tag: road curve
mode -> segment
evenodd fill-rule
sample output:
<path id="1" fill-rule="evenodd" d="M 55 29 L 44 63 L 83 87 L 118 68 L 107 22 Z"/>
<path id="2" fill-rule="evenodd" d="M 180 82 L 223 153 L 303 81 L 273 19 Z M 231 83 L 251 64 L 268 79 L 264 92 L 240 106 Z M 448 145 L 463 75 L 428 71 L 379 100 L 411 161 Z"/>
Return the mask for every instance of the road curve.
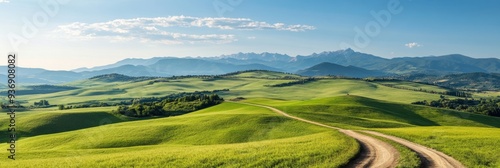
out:
<path id="1" fill-rule="evenodd" d="M 396 167 L 399 156 L 399 152 L 392 146 L 387 143 L 372 137 L 355 132 L 351 130 L 346 130 L 316 122 L 293 116 L 286 113 L 273 107 L 249 103 L 237 102 L 238 103 L 261 107 L 269 109 L 284 116 L 297 120 L 316 125 L 324 127 L 338 130 L 343 133 L 347 135 L 356 139 L 360 143 L 361 147 L 361 152 L 356 159 L 351 161 L 346 167 L 363 168 L 368 167 L 381 168 Z"/>
<path id="2" fill-rule="evenodd" d="M 356 139 L 362 147 L 362 152 L 358 158 L 349 163 L 348 167 L 393 167 L 397 166 L 397 162 L 399 155 L 398 151 L 395 148 L 388 144 L 372 137 L 357 133 L 351 130 L 346 130 L 316 122 L 290 115 L 282 111 L 272 107 L 263 105 L 239 102 L 236 103 L 239 103 L 267 108 L 275 112 L 290 118 L 316 125 L 328 128 L 336 129 L 345 134 Z M 422 161 L 422 167 L 451 168 L 465 168 L 465 166 L 453 158 L 441 152 L 409 141 L 404 139 L 388 135 L 373 131 L 361 131 L 363 132 L 388 139 L 405 146 L 409 148 L 418 154 Z"/>
<path id="3" fill-rule="evenodd" d="M 423 166 L 428 167 L 433 167 L 454 168 L 465 168 L 465 166 L 460 163 L 460 162 L 449 156 L 443 153 L 433 149 L 414 143 L 404 139 L 384 134 L 378 132 L 370 131 L 363 131 L 363 132 L 382 137 L 393 141 L 403 145 L 409 148 L 414 151 L 419 155 L 422 160 Z"/>

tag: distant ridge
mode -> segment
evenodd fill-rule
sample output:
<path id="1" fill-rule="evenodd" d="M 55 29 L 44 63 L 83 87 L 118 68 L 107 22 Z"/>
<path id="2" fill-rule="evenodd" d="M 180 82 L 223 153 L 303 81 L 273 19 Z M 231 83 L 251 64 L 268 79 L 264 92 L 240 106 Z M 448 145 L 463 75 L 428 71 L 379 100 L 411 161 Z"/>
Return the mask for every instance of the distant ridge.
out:
<path id="1" fill-rule="evenodd" d="M 442 75 L 479 72 L 486 73 L 500 73 L 500 59 L 494 58 L 473 58 L 458 54 L 439 56 L 413 57 L 404 57 L 388 59 L 365 53 L 357 52 L 351 49 L 334 51 L 328 51 L 306 55 L 291 56 L 284 54 L 263 52 L 265 53 L 240 53 L 210 57 L 187 57 L 183 58 L 173 57 L 156 57 L 148 59 L 131 58 L 122 60 L 113 64 L 91 68 L 80 68 L 73 71 L 53 71 L 36 68 L 19 68 L 19 77 L 20 81 L 29 84 L 52 84 L 68 82 L 76 80 L 85 79 L 94 76 L 113 73 L 118 73 L 130 76 L 156 76 L 163 77 L 185 75 L 216 75 L 239 71 L 257 69 L 264 70 L 279 71 L 289 73 L 295 73 L 299 71 L 304 70 L 325 62 L 335 64 L 346 67 L 352 66 L 350 71 L 357 71 L 357 73 L 343 74 L 350 76 L 380 76 L 372 73 L 376 72 L 388 74 L 419 74 Z M 0 75 L 6 75 L 6 72 L 0 71 Z M 365 71 L 355 68 L 361 68 L 368 71 Z M 316 75 L 325 75 L 323 72 Z"/>
<path id="2" fill-rule="evenodd" d="M 298 71 L 297 74 L 307 76 L 328 76 L 326 75 L 339 76 L 350 77 L 361 78 L 370 77 L 383 76 L 387 74 L 381 72 L 369 70 L 353 66 L 344 66 L 332 63 L 326 62 L 322 62 L 324 63 L 321 63 L 311 67 L 304 70 Z"/>

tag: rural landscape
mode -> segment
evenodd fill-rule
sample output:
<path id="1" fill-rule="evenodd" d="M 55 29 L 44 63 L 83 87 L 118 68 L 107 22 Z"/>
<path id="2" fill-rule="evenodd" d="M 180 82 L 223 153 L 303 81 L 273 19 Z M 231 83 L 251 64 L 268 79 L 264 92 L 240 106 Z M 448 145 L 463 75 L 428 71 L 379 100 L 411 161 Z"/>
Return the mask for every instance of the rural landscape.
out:
<path id="1" fill-rule="evenodd" d="M 307 76 L 267 70 L 243 70 L 219 75 L 192 75 L 164 77 L 134 76 L 112 73 L 55 85 L 28 85 L 18 89 L 19 104 L 16 127 L 18 136 L 16 160 L 3 161 L 0 166 L 15 165 L 19 167 L 64 167 L 70 165 L 81 167 L 308 167 L 343 167 L 347 166 L 390 167 L 439 167 L 443 166 L 488 167 L 500 167 L 498 139 L 500 139 L 499 90 L 483 90 L 474 86 L 480 81 L 471 78 L 472 83 L 456 87 L 442 87 L 435 84 L 385 77 L 357 78 L 337 75 Z M 1 119 L 2 129 L 7 129 L 9 117 L 5 114 Z M 1 133 L 2 142 L 8 141 L 6 132 Z M 332 66 L 331 73 L 341 66 Z M 379 143 L 387 146 L 380 149 Z M 425 148 L 420 151 L 417 144 Z M 426 150 L 433 149 L 429 155 Z"/>
<path id="2" fill-rule="evenodd" d="M 217 167 L 300 168 L 304 167 L 339 168 L 500 168 L 500 57 L 498 47 L 500 40 L 500 1 L 488 0 L 481 1 L 379 0 L 326 0 L 304 1 L 276 0 L 144 0 L 84 0 L 0 0 L 0 52 L 8 58 L 0 62 L 0 101 L 0 154 L 0 167 L 41 168 L 120 168 L 124 167 L 171 168 L 213 168 Z"/>

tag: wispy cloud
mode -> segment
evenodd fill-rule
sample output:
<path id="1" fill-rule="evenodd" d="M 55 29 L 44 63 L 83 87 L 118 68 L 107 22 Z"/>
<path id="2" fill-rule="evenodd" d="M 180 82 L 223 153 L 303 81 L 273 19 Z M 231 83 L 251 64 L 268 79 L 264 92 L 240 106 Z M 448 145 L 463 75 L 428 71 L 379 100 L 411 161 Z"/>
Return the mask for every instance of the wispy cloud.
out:
<path id="1" fill-rule="evenodd" d="M 411 48 L 419 47 L 423 46 L 415 42 L 412 42 L 410 43 L 405 44 L 406 47 Z"/>
<path id="2" fill-rule="evenodd" d="M 0 0 L 0 3 L 9 3 L 11 1 L 7 0 Z"/>
<path id="3" fill-rule="evenodd" d="M 310 30 L 314 30 L 315 27 L 307 25 L 287 25 L 283 23 L 271 23 L 256 21 L 246 18 L 229 18 L 221 17 L 217 18 L 205 17 L 206 18 L 183 16 L 170 16 L 168 17 L 146 18 L 124 19 L 118 19 L 106 22 L 92 23 L 86 23 L 76 22 L 69 24 L 59 26 L 55 32 L 69 38 L 83 40 L 87 39 L 103 38 L 115 41 L 121 41 L 138 40 L 142 42 L 149 42 L 169 44 L 198 43 L 196 42 L 223 43 L 227 43 L 237 41 L 235 35 L 231 34 L 217 34 L 213 33 L 205 34 L 193 34 L 173 32 L 168 29 L 177 28 L 198 28 L 223 30 L 225 32 L 231 32 L 231 30 L 272 30 L 298 32 Z M 210 30 L 204 30 L 205 33 Z"/>

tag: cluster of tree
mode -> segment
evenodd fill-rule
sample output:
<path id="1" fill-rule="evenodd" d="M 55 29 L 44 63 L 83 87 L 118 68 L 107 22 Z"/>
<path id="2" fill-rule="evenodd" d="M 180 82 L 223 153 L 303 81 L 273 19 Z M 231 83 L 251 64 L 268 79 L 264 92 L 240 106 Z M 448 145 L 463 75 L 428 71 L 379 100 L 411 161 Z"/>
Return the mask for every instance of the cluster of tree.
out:
<path id="1" fill-rule="evenodd" d="M 293 85 L 309 83 L 310 82 L 315 81 L 318 79 L 310 77 L 312 78 L 310 78 L 302 79 L 288 82 L 284 83 L 275 84 L 271 85 L 263 85 L 266 87 L 282 87 L 293 86 Z"/>
<path id="2" fill-rule="evenodd" d="M 500 117 L 500 98 L 492 99 L 481 99 L 477 100 L 473 99 L 448 99 L 441 95 L 441 99 L 438 100 L 426 101 L 427 100 L 414 102 L 412 104 L 431 106 L 432 107 L 445 108 L 463 111 L 479 114 Z"/>
<path id="3" fill-rule="evenodd" d="M 83 108 L 100 107 L 116 106 L 121 105 L 117 103 L 111 104 L 104 102 L 97 102 L 95 103 L 85 103 L 81 104 L 67 105 L 61 105 L 63 104 L 58 105 L 58 109 L 60 110 L 71 109 Z"/>
<path id="4" fill-rule="evenodd" d="M 188 96 L 193 95 L 208 95 L 215 94 L 220 92 L 224 92 L 231 91 L 228 89 L 223 89 L 219 90 L 205 91 L 183 92 L 171 94 L 163 97 L 151 97 L 139 98 L 133 99 L 129 101 L 123 101 L 119 104 L 122 105 L 130 105 L 140 103 L 144 103 L 157 102 L 165 100 L 174 100 L 179 98 Z"/>
<path id="5" fill-rule="evenodd" d="M 160 116 L 169 116 L 182 114 L 198 110 L 205 108 L 222 103 L 225 100 L 216 94 L 207 95 L 205 94 L 190 94 L 181 97 L 173 98 L 168 98 L 161 100 L 157 100 L 150 102 L 143 102 L 135 101 L 132 105 L 128 106 L 123 105 L 118 107 L 116 111 L 113 112 L 132 117 L 137 117 Z"/>
<path id="6" fill-rule="evenodd" d="M 34 102 L 33 106 L 38 107 L 46 107 L 50 106 L 49 102 L 46 100 L 41 100 L 37 102 Z"/>
<path id="7" fill-rule="evenodd" d="M 148 85 L 151 85 L 155 83 L 170 82 L 170 80 L 163 78 L 155 80 L 153 80 L 148 82 Z"/>
<path id="8" fill-rule="evenodd" d="M 162 97 L 149 97 L 130 99 L 107 99 L 112 102 L 103 102 L 95 100 L 85 102 L 76 104 L 60 105 L 57 106 L 61 110 L 69 109 L 86 108 L 100 107 L 117 106 L 127 106 L 139 103 L 157 102 L 163 100 L 168 99 L 172 100 L 177 98 L 189 95 L 204 94 L 215 94 L 221 92 L 229 91 L 229 89 L 222 89 L 220 90 L 206 91 L 184 92 L 172 94 Z M 122 101 L 117 102 L 115 101 L 120 100 Z"/>

